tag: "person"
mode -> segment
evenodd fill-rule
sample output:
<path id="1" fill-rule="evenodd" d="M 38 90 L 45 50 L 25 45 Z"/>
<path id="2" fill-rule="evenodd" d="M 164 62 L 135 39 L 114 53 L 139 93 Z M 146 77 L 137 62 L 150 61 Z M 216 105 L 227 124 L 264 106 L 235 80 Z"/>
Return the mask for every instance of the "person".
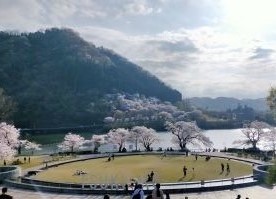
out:
<path id="1" fill-rule="evenodd" d="M 144 192 L 142 188 L 142 184 L 138 184 L 136 189 L 134 191 L 131 198 L 134 199 L 144 199 Z"/>
<path id="2" fill-rule="evenodd" d="M 31 159 L 29 155 L 28 159 L 28 163 L 30 163 Z"/>
<path id="3" fill-rule="evenodd" d="M 221 163 L 221 173 L 225 172 L 224 171 L 224 165 L 225 164 Z"/>
<path id="4" fill-rule="evenodd" d="M 8 187 L 3 187 L 2 190 L 2 194 L 0 195 L 0 199 L 12 199 L 13 197 L 7 194 L 6 194 L 8 189 L 6 188 Z"/>
<path id="5" fill-rule="evenodd" d="M 107 194 L 105 194 L 103 199 L 110 199 L 110 196 Z"/>
<path id="6" fill-rule="evenodd" d="M 128 185 L 129 184 L 125 184 L 125 193 L 128 194 L 128 187 L 129 189 Z"/>
<path id="7" fill-rule="evenodd" d="M 148 177 L 146 182 L 151 182 L 152 180 L 151 176 L 152 175 L 148 174 Z"/>
<path id="8" fill-rule="evenodd" d="M 238 194 L 236 199 L 241 199 L 241 195 L 239 194 Z"/>
<path id="9" fill-rule="evenodd" d="M 154 174 L 154 172 L 152 170 L 150 174 L 151 180 L 153 180 Z"/>
<path id="10" fill-rule="evenodd" d="M 170 196 L 168 192 L 166 192 L 165 195 L 166 195 L 166 199 L 170 199 Z"/>
<path id="11" fill-rule="evenodd" d="M 227 167 L 226 165 L 227 169 L 226 167 L 227 173 L 230 173 L 230 167 L 228 163 L 227 162 Z"/>
<path id="12" fill-rule="evenodd" d="M 24 163 L 26 163 L 27 158 L 25 156 L 24 159 Z"/>
<path id="13" fill-rule="evenodd" d="M 164 194 L 162 190 L 160 189 L 160 185 L 161 184 L 157 183 L 154 190 L 152 192 L 152 199 L 164 199 Z"/>
<path id="14" fill-rule="evenodd" d="M 6 166 L 6 160 L 4 160 L 4 166 Z"/>
<path id="15" fill-rule="evenodd" d="M 183 168 L 183 172 L 184 178 L 187 174 L 187 169 L 185 165 Z"/>

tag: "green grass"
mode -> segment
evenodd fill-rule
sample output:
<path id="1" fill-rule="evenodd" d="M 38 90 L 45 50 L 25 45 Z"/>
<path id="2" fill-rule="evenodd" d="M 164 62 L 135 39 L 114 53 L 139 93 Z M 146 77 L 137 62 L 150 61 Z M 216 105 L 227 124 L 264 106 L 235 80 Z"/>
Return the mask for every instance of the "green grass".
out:
<path id="1" fill-rule="evenodd" d="M 52 168 L 49 169 L 40 173 L 33 178 L 46 181 L 58 182 L 79 183 L 83 182 L 88 183 L 129 183 L 131 178 L 136 178 L 141 182 L 145 182 L 148 173 L 154 170 L 155 176 L 155 181 L 162 182 L 196 181 L 203 180 L 210 180 L 242 176 L 252 174 L 252 166 L 250 165 L 235 161 L 230 161 L 222 159 L 212 158 L 210 161 L 206 162 L 204 157 L 199 157 L 197 162 L 193 156 L 188 157 L 173 155 L 161 159 L 159 155 L 136 155 L 138 156 L 116 157 L 114 161 L 107 162 L 106 158 L 97 159 L 71 163 Z M 221 171 L 220 163 L 229 163 L 231 171 L 227 176 L 225 172 L 221 175 L 220 171 Z M 84 177 L 73 175 L 77 170 L 82 170 L 88 173 Z M 187 176 L 183 178 L 183 173 L 182 169 L 184 165 L 188 168 Z M 194 167 L 194 173 L 192 170 Z"/>

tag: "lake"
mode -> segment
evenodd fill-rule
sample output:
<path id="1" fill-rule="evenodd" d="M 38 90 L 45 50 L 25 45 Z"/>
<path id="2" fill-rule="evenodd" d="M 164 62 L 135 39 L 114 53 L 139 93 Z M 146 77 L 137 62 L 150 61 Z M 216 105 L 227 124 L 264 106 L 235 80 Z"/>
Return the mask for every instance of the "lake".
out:
<path id="1" fill-rule="evenodd" d="M 243 146 L 235 145 L 232 143 L 236 140 L 244 139 L 241 129 L 228 129 L 224 130 L 206 130 L 202 132 L 213 142 L 213 146 L 212 148 L 218 149 L 220 150 L 225 148 L 243 148 Z M 162 149 L 167 149 L 165 148 L 171 147 L 174 149 L 178 149 L 178 146 L 174 144 L 171 142 L 173 135 L 169 133 L 165 132 L 159 132 L 158 135 L 160 140 L 158 143 L 154 143 L 152 146 L 154 150 L 159 149 L 157 148 L 162 147 Z M 34 152 L 37 154 L 44 154 L 55 153 L 59 151 L 56 145 L 58 144 L 51 144 L 49 145 L 45 145 L 43 146 L 41 151 Z M 99 150 L 103 152 L 117 151 L 118 150 L 117 146 L 113 146 L 112 144 L 108 144 L 108 145 L 101 146 Z M 205 148 L 204 146 L 198 147 L 188 145 L 189 150 L 204 150 Z M 127 150 L 131 150 L 135 149 L 135 146 L 131 143 L 127 143 L 126 146 Z M 144 150 L 142 146 L 141 145 L 138 149 Z M 259 146 L 262 150 L 265 147 Z M 83 149 L 88 151 L 88 148 Z"/>
<path id="2" fill-rule="evenodd" d="M 212 148 L 220 149 L 236 147 L 234 148 L 243 148 L 243 146 L 235 145 L 232 143 L 236 140 L 243 139 L 243 135 L 241 131 L 241 129 L 228 129 L 224 130 L 206 130 L 202 132 L 213 142 L 213 146 Z M 171 142 L 173 135 L 169 133 L 165 132 L 159 132 L 158 135 L 160 140 L 159 143 L 155 143 L 152 145 L 153 149 L 157 149 L 161 146 L 164 150 L 165 149 L 169 147 L 176 149 L 179 147 Z M 201 150 L 206 148 L 203 146 L 199 147 L 195 147 L 188 144 L 188 148 L 192 150 Z M 101 151 L 107 151 L 112 150 L 112 146 L 103 146 L 102 148 L 101 146 Z M 126 144 L 126 148 L 129 150 L 134 149 L 134 146 L 131 144 Z M 143 147 L 139 147 L 142 149 L 143 151 Z"/>

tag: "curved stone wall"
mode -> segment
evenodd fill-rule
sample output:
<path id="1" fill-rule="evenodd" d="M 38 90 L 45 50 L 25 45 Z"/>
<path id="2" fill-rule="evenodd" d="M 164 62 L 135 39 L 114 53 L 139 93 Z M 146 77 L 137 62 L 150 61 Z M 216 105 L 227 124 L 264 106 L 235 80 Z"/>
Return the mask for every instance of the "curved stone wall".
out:
<path id="1" fill-rule="evenodd" d="M 47 192 L 70 193 L 88 194 L 102 194 L 106 193 L 111 194 L 126 194 L 126 192 L 123 185 L 112 185 L 90 184 L 76 184 L 62 183 L 46 182 L 32 179 L 25 176 L 20 179 L 20 181 L 6 180 L 6 184 L 13 187 L 44 191 Z M 198 192 L 216 190 L 232 189 L 255 185 L 259 183 L 257 179 L 253 179 L 253 176 L 244 176 L 239 178 L 231 179 L 222 179 L 218 180 L 206 181 L 202 184 L 201 182 L 175 183 L 162 183 L 162 189 L 171 193 Z M 80 161 L 97 158 L 105 157 L 109 154 L 100 154 L 92 157 L 88 156 L 83 157 L 77 160 L 73 160 L 51 164 L 49 167 L 52 167 L 71 162 Z M 149 192 L 153 189 L 153 185 L 145 185 L 146 189 L 145 192 Z M 142 153 L 128 153 L 124 154 L 119 155 L 139 155 L 144 154 Z M 213 157 L 222 158 L 229 158 L 229 157 L 214 156 L 210 155 Z M 253 163 L 250 161 L 237 159 L 239 161 L 243 161 L 249 163 Z M 157 154 L 155 153 L 144 153 L 145 154 Z M 184 154 L 182 153 L 174 153 L 174 155 L 179 154 Z M 127 193 L 133 192 L 130 189 Z M 237 158 L 230 158 L 233 159 Z"/>
<path id="2" fill-rule="evenodd" d="M 0 167 L 0 182 L 1 184 L 4 180 L 9 179 L 11 179 L 16 180 L 20 175 L 21 177 L 21 169 L 19 167 L 15 166 L 3 166 L 5 167 Z"/>
<path id="3" fill-rule="evenodd" d="M 253 170 L 253 174 L 258 181 L 263 182 L 264 182 L 268 175 L 268 172 L 267 171 L 270 165 L 258 165 L 254 167 Z"/>

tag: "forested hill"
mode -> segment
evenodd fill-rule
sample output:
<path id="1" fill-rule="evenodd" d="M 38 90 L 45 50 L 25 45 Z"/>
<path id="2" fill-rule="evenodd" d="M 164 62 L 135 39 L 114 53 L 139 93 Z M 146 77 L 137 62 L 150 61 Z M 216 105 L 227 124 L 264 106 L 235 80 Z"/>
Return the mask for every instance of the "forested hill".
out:
<path id="1" fill-rule="evenodd" d="M 43 127 L 69 125 L 91 124 L 101 120 L 107 107 L 104 106 L 100 99 L 104 94 L 117 92 L 138 93 L 148 96 L 153 96 L 165 101 L 169 101 L 173 102 L 181 100 L 181 94 L 177 91 L 172 89 L 166 85 L 157 78 L 126 59 L 110 50 L 101 47 L 97 47 L 81 38 L 78 34 L 69 29 L 60 29 L 54 28 L 42 32 L 13 34 L 5 32 L 0 32 L 0 86 L 6 91 L 7 95 L 11 96 L 17 104 L 17 109 L 13 119 L 17 126 L 22 127 Z"/>
<path id="2" fill-rule="evenodd" d="M 251 107 L 252 108 L 256 111 L 264 111 L 268 110 L 268 106 L 266 104 L 266 100 L 265 98 L 253 99 L 240 99 L 224 97 L 213 98 L 203 97 L 195 97 L 189 99 L 191 104 L 196 107 L 209 110 L 218 111 L 225 111 L 228 109 L 234 109 L 238 107 L 238 105 Z"/>

